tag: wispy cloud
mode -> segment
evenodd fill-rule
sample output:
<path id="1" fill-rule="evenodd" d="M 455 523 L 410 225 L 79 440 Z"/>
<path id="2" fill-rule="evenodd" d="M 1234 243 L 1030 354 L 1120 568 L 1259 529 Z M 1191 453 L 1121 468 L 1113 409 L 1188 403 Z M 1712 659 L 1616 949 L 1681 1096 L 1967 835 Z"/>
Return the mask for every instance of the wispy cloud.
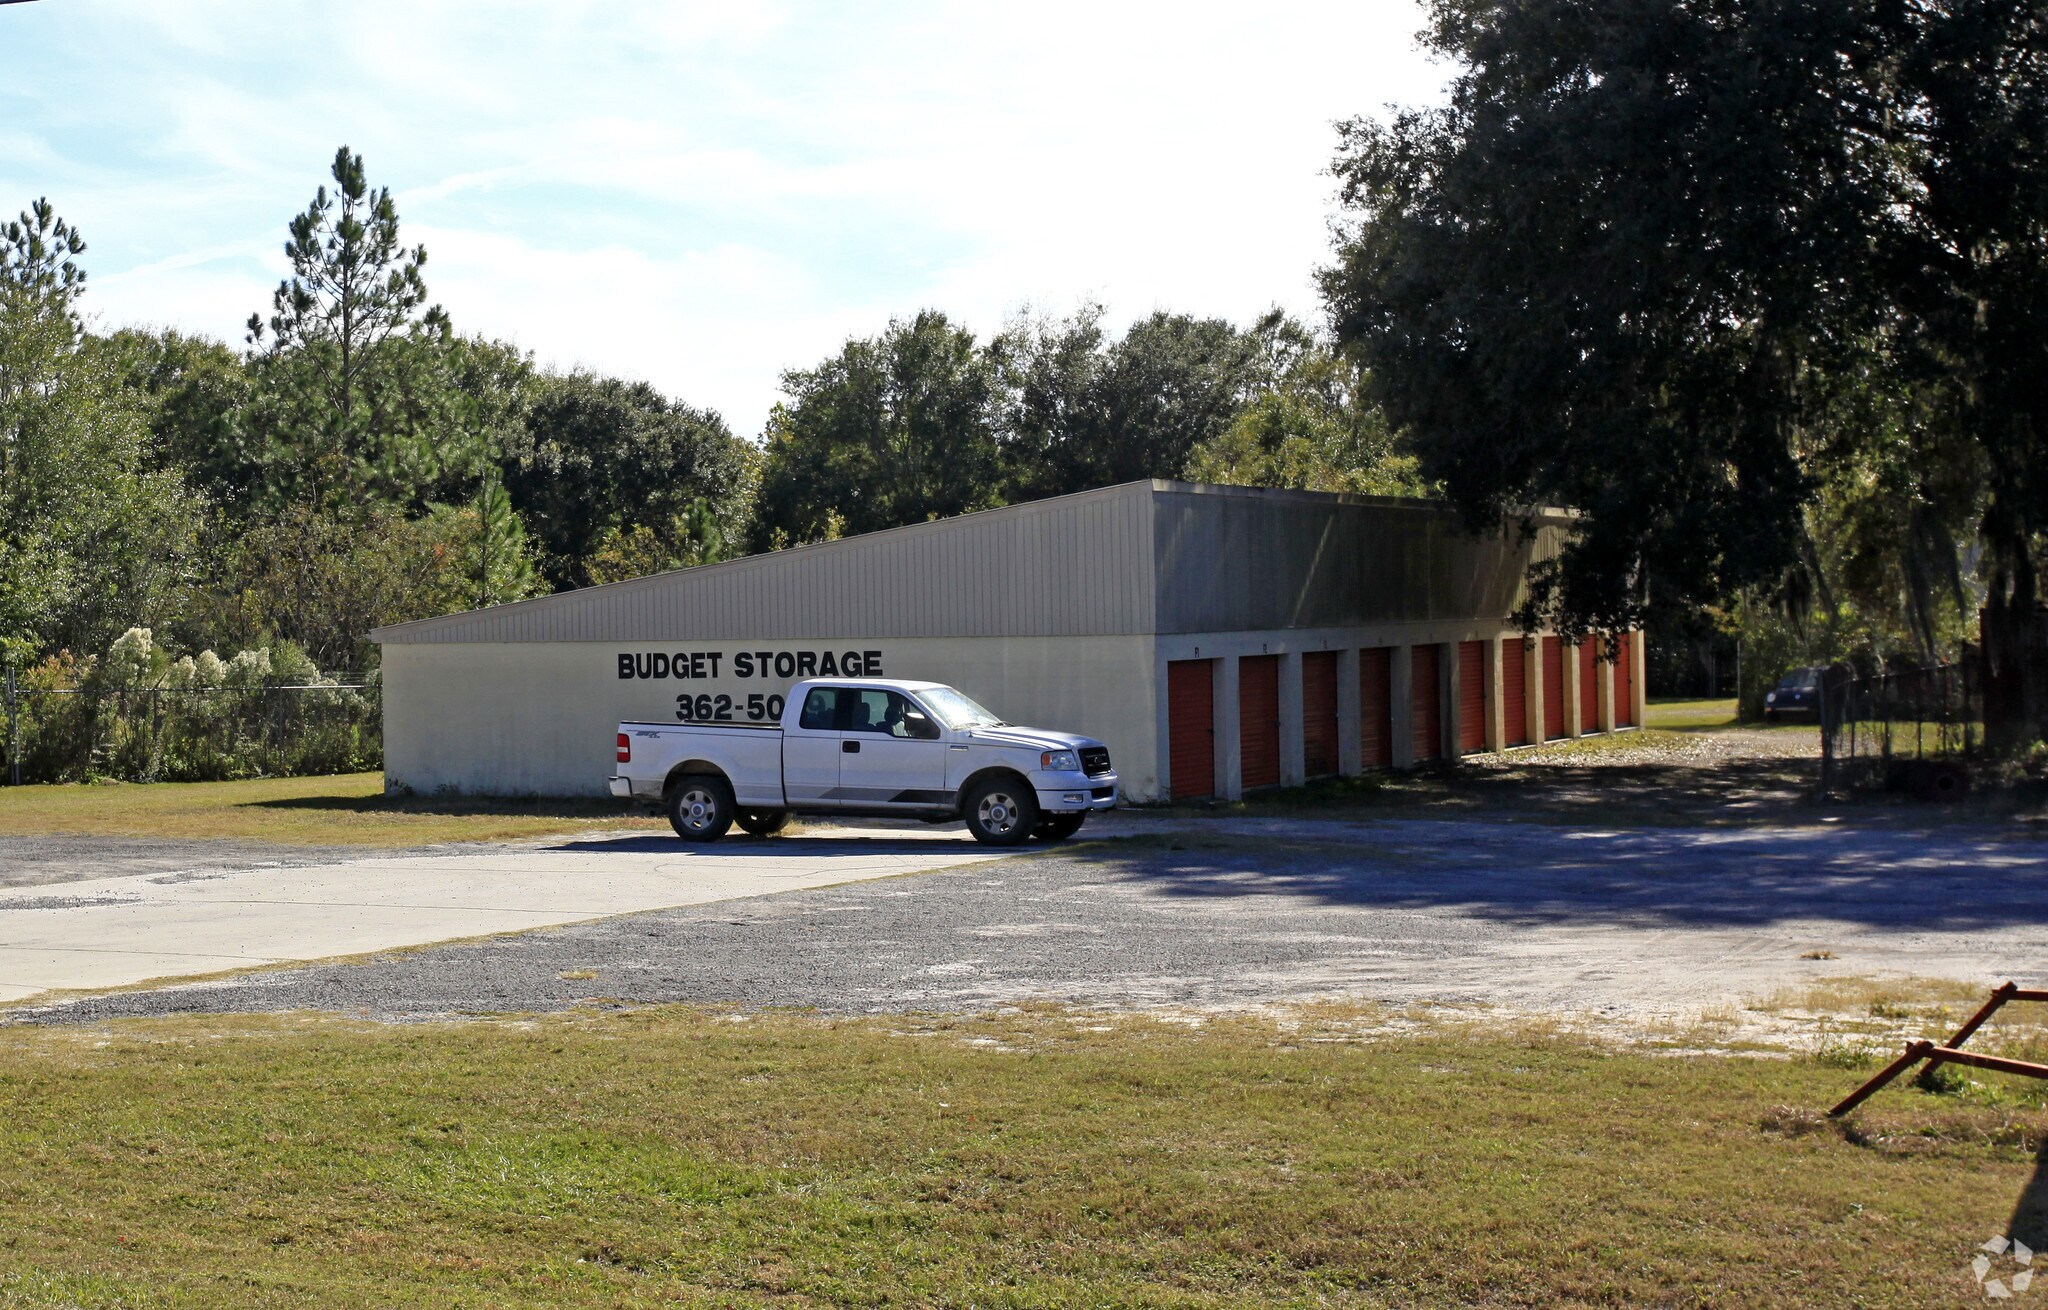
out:
<path id="1" fill-rule="evenodd" d="M 1125 319 L 1161 306 L 1244 318 L 1275 302 L 1313 314 L 1312 269 L 1325 253 L 1332 120 L 1434 95 L 1443 74 L 1411 50 L 1414 4 L 1128 5 L 1047 0 L 1032 6 L 634 3 L 180 2 L 6 7 L 0 27 L 0 206 L 47 194 L 87 231 L 100 319 L 168 324 L 233 340 L 279 276 L 284 222 L 310 195 L 338 143 L 364 151 L 374 180 L 397 193 L 410 238 L 428 242 L 431 287 L 462 328 L 517 341 L 549 360 L 641 376 L 756 431 L 785 368 L 810 364 L 850 333 L 932 304 L 988 332 L 1023 301 L 1060 308 L 1097 296 Z"/>

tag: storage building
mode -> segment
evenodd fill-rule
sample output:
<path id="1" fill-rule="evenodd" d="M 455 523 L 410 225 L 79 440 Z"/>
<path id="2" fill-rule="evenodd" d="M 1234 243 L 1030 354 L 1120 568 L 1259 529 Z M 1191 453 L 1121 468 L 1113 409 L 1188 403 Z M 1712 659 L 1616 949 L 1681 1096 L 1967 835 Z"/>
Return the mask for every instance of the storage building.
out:
<path id="1" fill-rule="evenodd" d="M 1251 791 L 1639 724 L 1643 685 L 1641 635 L 1630 634 L 1613 661 L 1605 644 L 1571 645 L 1509 628 L 1530 563 L 1557 550 L 1567 516 L 1540 515 L 1533 534 L 1466 535 L 1446 507 L 1427 501 L 1144 481 L 382 629 L 386 778 L 393 791 L 601 797 L 612 769 L 618 721 L 772 720 L 792 682 L 810 676 L 883 676 L 951 682 L 1011 722 L 1091 734 L 1108 743 L 1131 801 L 1238 796 Z"/>

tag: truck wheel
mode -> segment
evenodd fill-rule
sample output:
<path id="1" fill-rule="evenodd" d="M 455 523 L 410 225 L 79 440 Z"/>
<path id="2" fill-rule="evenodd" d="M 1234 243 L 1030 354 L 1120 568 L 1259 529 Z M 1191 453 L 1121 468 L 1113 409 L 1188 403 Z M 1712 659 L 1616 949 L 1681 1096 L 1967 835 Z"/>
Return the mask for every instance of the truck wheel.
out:
<path id="1" fill-rule="evenodd" d="M 1087 811 L 1070 813 L 1050 814 L 1044 816 L 1032 833 L 1032 839 L 1042 841 L 1060 841 L 1071 837 L 1081 829 L 1087 819 Z"/>
<path id="2" fill-rule="evenodd" d="M 987 844 L 1002 846 L 1016 845 L 1026 840 L 1039 824 L 1039 808 L 1032 790 L 1018 778 L 998 776 L 977 784 L 967 797 L 964 813 L 968 829 L 977 840 Z"/>
<path id="3" fill-rule="evenodd" d="M 692 775 L 679 780 L 668 796 L 668 813 L 673 828 L 683 840 L 697 842 L 712 842 L 725 835 L 735 820 L 735 804 L 729 784 L 724 779 L 710 775 Z"/>
<path id="4" fill-rule="evenodd" d="M 780 832 L 788 826 L 791 816 L 787 811 L 773 810 L 743 810 L 736 815 L 735 822 L 744 832 L 756 837 L 766 837 Z"/>

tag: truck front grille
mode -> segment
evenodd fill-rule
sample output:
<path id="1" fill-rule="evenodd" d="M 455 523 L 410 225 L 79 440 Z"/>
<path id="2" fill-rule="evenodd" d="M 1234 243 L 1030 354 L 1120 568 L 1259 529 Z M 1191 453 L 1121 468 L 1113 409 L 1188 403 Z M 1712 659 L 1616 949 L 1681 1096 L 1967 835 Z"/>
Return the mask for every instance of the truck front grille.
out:
<path id="1" fill-rule="evenodd" d="M 1103 747 L 1081 748 L 1079 755 L 1084 772 L 1090 776 L 1103 776 L 1109 774 L 1112 770 L 1109 752 Z"/>

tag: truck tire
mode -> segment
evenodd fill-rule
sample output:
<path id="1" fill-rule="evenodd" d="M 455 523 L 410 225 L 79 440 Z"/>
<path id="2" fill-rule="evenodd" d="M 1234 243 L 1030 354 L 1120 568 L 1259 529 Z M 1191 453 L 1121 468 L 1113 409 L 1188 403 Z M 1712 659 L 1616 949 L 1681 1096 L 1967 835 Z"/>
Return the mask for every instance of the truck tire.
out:
<path id="1" fill-rule="evenodd" d="M 1040 841 L 1060 841 L 1071 837 L 1081 829 L 1088 816 L 1086 811 L 1044 815 L 1032 833 L 1032 839 Z"/>
<path id="2" fill-rule="evenodd" d="M 968 830 L 981 843 L 1000 846 L 1014 846 L 1027 840 L 1039 824 L 1039 808 L 1031 788 L 1015 775 L 998 775 L 977 783 L 967 796 L 963 811 Z"/>
<path id="3" fill-rule="evenodd" d="M 672 827 L 683 840 L 695 842 L 712 842 L 725 835 L 736 819 L 736 808 L 731 789 L 725 779 L 712 775 L 691 775 L 678 780 L 668 795 L 667 808 Z"/>
<path id="4" fill-rule="evenodd" d="M 792 816 L 786 811 L 776 810 L 740 810 L 734 820 L 741 830 L 755 837 L 767 837 L 780 832 L 788 826 Z"/>

